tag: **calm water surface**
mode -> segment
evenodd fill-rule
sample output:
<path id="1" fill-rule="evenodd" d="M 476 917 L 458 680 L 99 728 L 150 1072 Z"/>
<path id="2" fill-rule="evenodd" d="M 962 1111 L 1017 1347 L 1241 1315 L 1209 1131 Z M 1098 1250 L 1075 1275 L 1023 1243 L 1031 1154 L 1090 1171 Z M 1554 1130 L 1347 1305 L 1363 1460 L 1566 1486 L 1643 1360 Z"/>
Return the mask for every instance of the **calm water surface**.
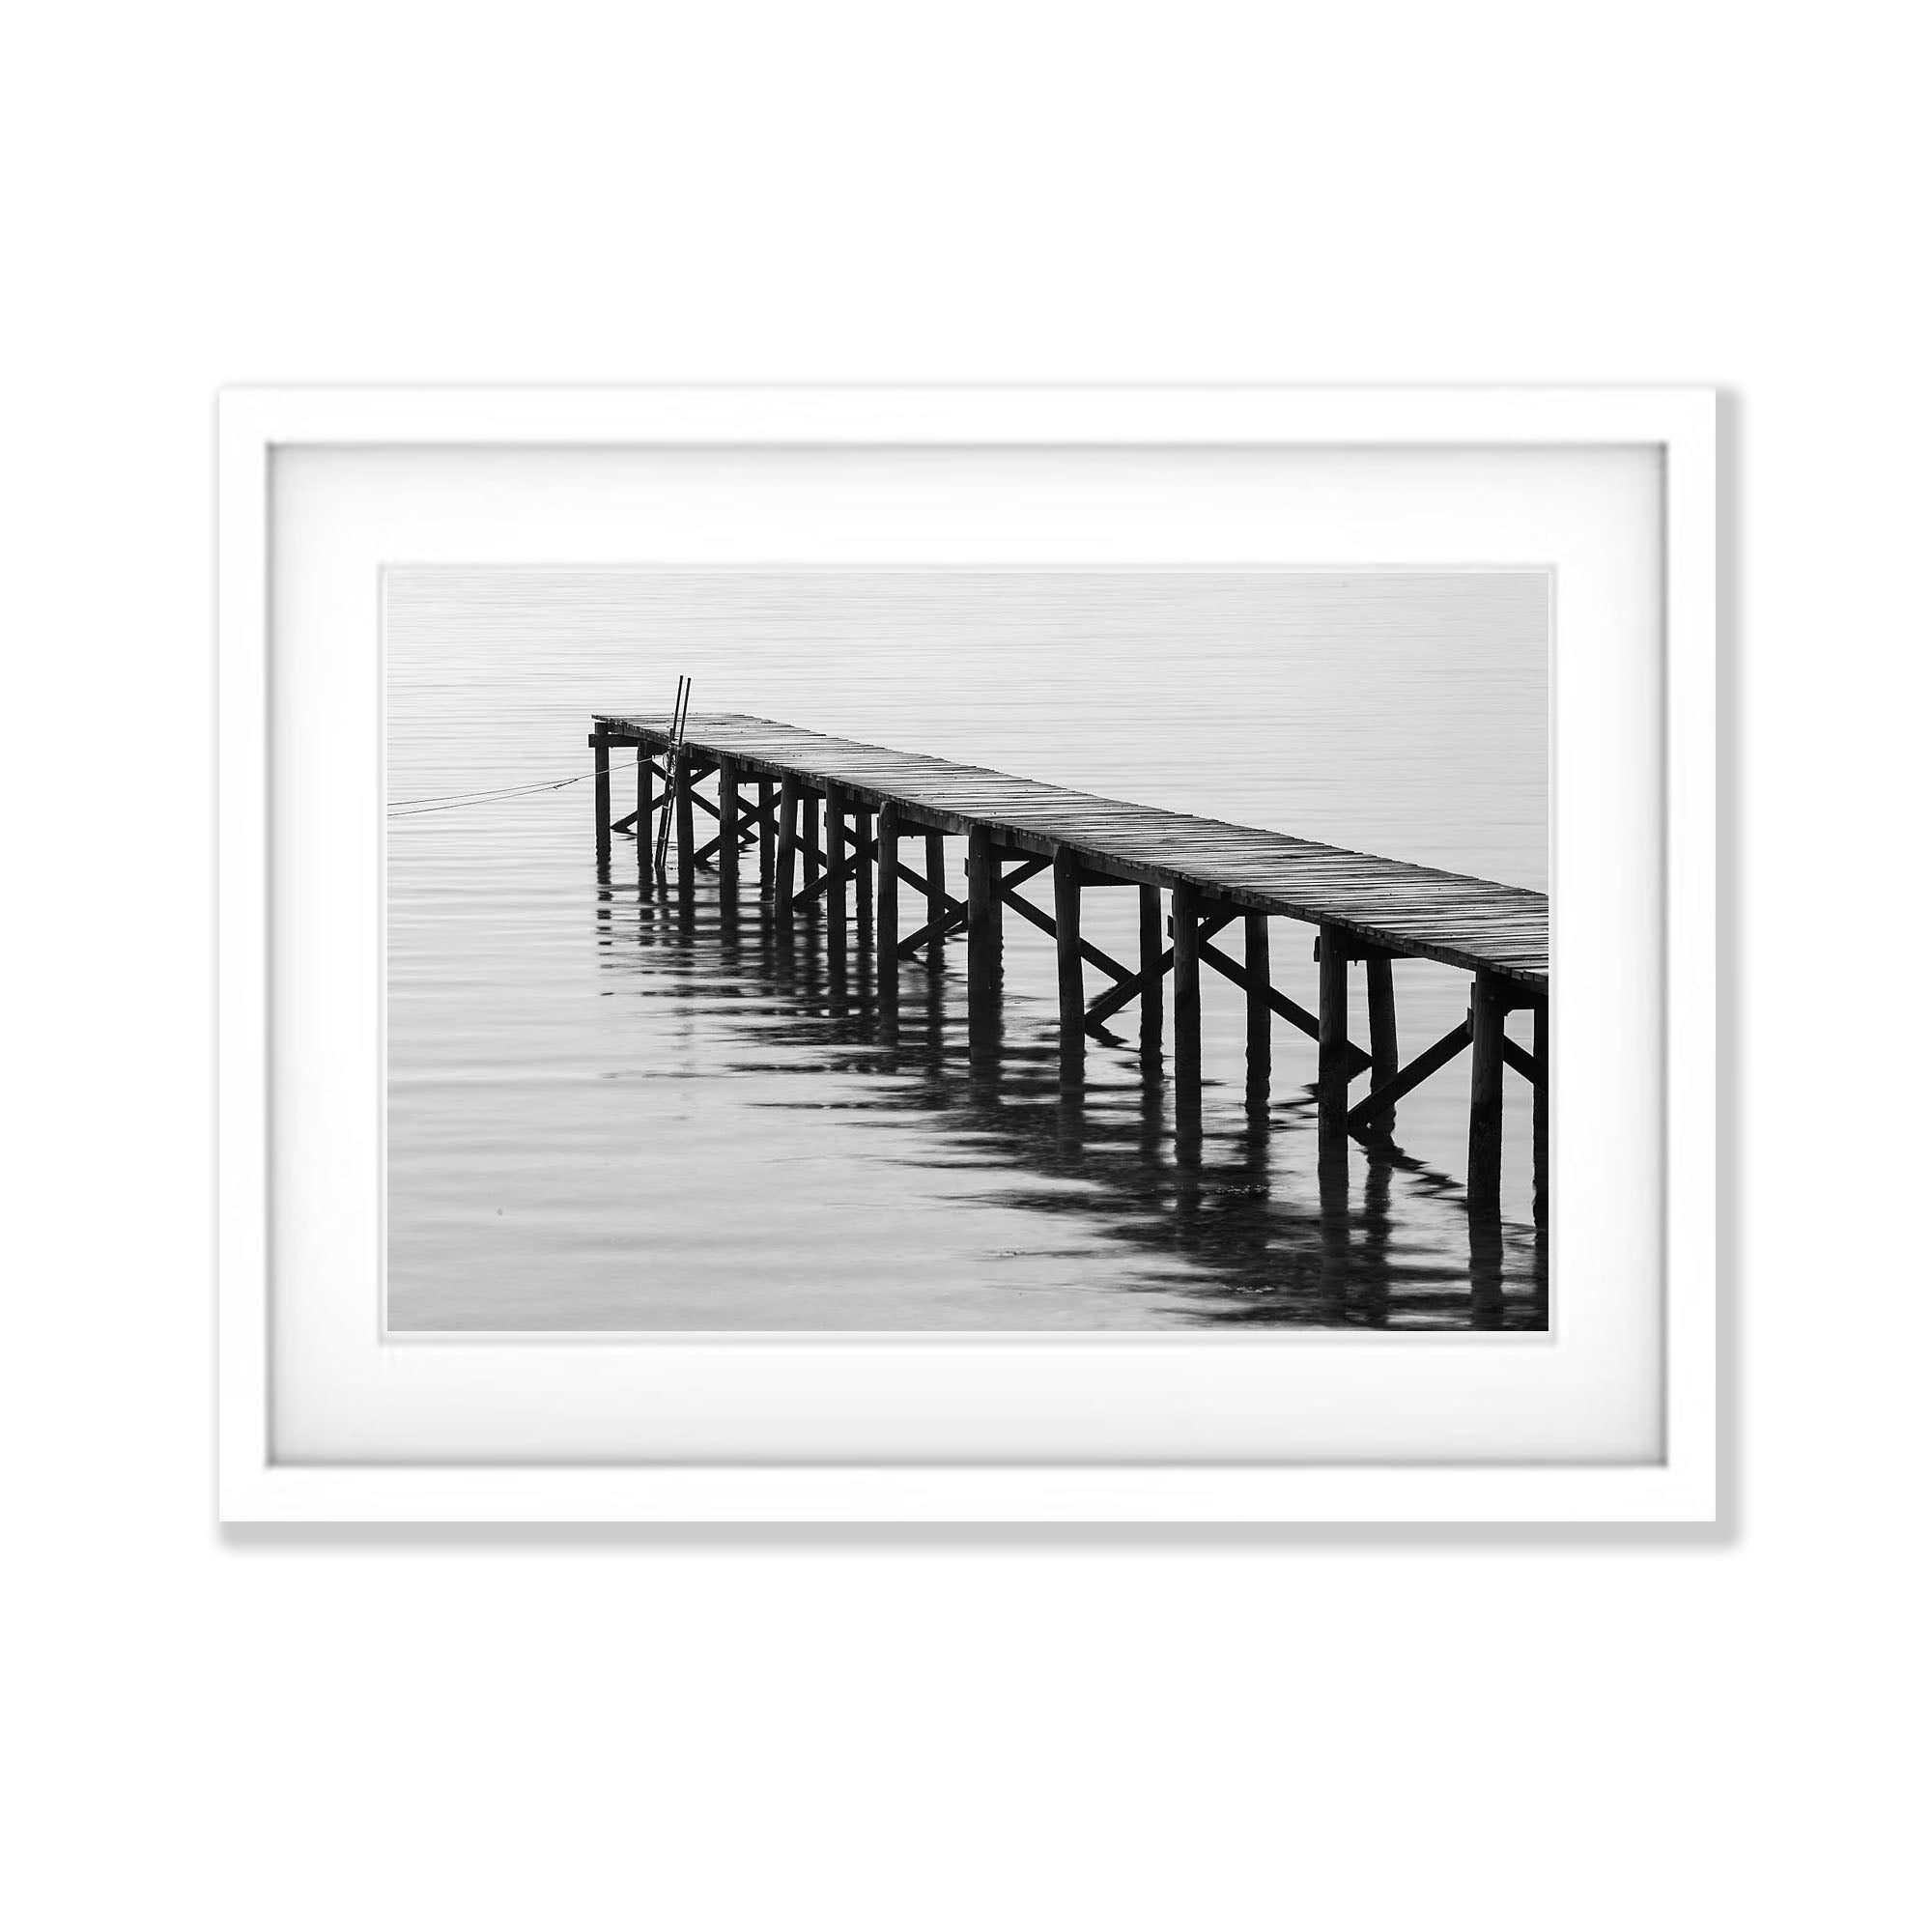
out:
<path id="1" fill-rule="evenodd" d="M 1544 1253 L 1529 1224 L 1528 1090 L 1508 1076 L 1503 1238 L 1472 1251 L 1463 1193 L 1467 1057 L 1403 1103 L 1393 1143 L 1322 1163 L 1314 1131 L 1314 1042 L 1280 1025 L 1264 1108 L 1245 1091 L 1243 996 L 1203 973 L 1205 1089 L 1198 1125 L 1176 1114 L 1165 1064 L 1143 1062 L 1132 1006 L 1069 1083 L 1060 1069 L 1052 941 L 1009 916 L 1001 1039 L 968 1051 L 962 944 L 938 974 L 905 961 L 895 1021 L 879 1011 L 875 953 L 854 934 L 841 961 L 816 918 L 781 937 L 760 914 L 753 862 L 735 907 L 704 877 L 687 900 L 654 883 L 628 838 L 599 875 L 588 784 L 389 821 L 388 1321 L 400 1330 L 1093 1329 L 1239 1325 L 1543 1326 Z M 397 802 L 585 772 L 592 710 L 666 710 L 679 670 L 694 675 L 697 711 L 733 710 L 1543 889 L 1546 885 L 1548 582 L 1538 573 L 1021 572 L 685 572 L 404 567 L 385 574 L 389 799 Z M 1467 1006 L 1467 975 L 1401 961 L 1395 976 L 1405 1059 L 1453 1026 Z M 1134 956 L 1136 894 L 1095 890 L 1082 910 L 1091 937 L 1115 956 Z M 1313 1006 L 1312 928 L 1274 922 L 1275 983 Z M 633 804 L 630 763 L 616 753 L 616 810 Z M 952 892 L 962 896 L 964 840 L 948 841 Z"/>

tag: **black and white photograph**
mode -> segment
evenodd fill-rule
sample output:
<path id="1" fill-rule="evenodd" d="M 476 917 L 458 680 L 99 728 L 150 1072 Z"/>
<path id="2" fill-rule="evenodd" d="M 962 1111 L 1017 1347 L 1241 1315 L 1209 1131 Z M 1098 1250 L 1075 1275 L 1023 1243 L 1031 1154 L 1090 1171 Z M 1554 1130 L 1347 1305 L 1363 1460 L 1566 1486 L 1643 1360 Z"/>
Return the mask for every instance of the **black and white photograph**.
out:
<path id="1" fill-rule="evenodd" d="M 386 1329 L 399 1337 L 498 1332 L 1540 1330 L 1549 1326 L 1549 690 L 1555 577 L 1537 567 L 673 567 L 396 563 L 382 572 L 386 781 Z"/>

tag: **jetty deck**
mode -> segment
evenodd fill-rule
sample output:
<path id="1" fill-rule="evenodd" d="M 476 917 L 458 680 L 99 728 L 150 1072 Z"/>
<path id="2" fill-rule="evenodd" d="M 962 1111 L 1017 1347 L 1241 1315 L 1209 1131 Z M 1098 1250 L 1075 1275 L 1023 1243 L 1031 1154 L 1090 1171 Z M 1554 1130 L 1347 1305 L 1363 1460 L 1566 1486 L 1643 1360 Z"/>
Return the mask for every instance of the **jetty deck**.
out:
<path id="1" fill-rule="evenodd" d="M 760 896 L 779 923 L 823 916 L 829 946 L 843 950 L 856 915 L 858 944 L 876 955 L 881 1008 L 896 1005 L 899 962 L 922 954 L 937 970 L 949 940 L 965 934 L 970 1017 L 980 1038 L 997 1025 L 1003 978 L 1003 918 L 1010 911 L 1056 940 L 1062 1049 L 1075 1070 L 1087 1040 L 1138 1002 L 1143 1055 L 1162 1055 L 1166 980 L 1172 974 L 1177 1119 L 1200 1105 L 1200 968 L 1213 969 L 1246 993 L 1250 1106 L 1266 1107 L 1273 1025 L 1282 1020 L 1318 1040 L 1318 1122 L 1327 1143 L 1390 1134 L 1400 1099 L 1471 1049 L 1468 1196 L 1473 1223 L 1498 1211 L 1505 1068 L 1532 1085 L 1536 1218 L 1544 1220 L 1548 1077 L 1548 899 L 1540 893 L 1248 826 L 1100 796 L 938 757 L 831 736 L 757 716 L 599 712 L 592 715 L 598 861 L 608 868 L 613 835 L 636 835 L 641 860 L 666 869 L 674 827 L 678 889 L 688 895 L 697 871 L 715 871 L 722 894 L 736 896 L 743 855 L 757 850 Z M 1404 958 L 1433 961 L 1472 974 L 1469 1016 L 1403 1065 L 1398 1049 L 1393 966 Z M 1082 894 L 1102 887 L 1139 888 L 1139 962 L 1115 960 L 1081 933 Z M 1314 925 L 1320 986 L 1312 1009 L 1276 985 L 1270 970 L 1269 923 L 1279 918 Z M 637 810 L 611 819 L 611 753 L 621 746 L 637 752 Z M 1365 967 L 1368 1049 L 1350 1039 L 1350 967 Z M 965 900 L 946 890 L 948 837 L 965 839 Z M 924 923 L 908 936 L 900 932 L 899 885 L 923 895 Z M 1507 1036 L 1505 1017 L 1519 1009 L 1533 1015 L 1528 1048 Z M 1019 890 L 1050 870 L 1051 914 Z M 1213 942 L 1236 922 L 1244 933 L 1239 957 Z M 1109 983 L 1089 999 L 1090 967 Z M 696 812 L 717 824 L 700 844 Z M 1366 1074 L 1367 1092 L 1354 1100 L 1349 1087 Z"/>
<path id="2" fill-rule="evenodd" d="M 1544 894 L 1268 831 L 1103 797 L 949 760 L 830 736 L 749 715 L 720 714 L 687 720 L 686 750 L 707 759 L 733 758 L 745 775 L 833 785 L 875 810 L 889 801 L 898 805 L 902 821 L 961 836 L 987 825 L 1009 848 L 1048 856 L 1066 846 L 1091 867 L 1129 882 L 1168 887 L 1183 882 L 1221 901 L 1312 923 L 1328 923 L 1392 953 L 1498 974 L 1527 987 L 1545 988 L 1548 973 L 1548 901 Z M 662 741 L 672 724 L 665 715 L 597 714 L 595 722 L 611 733 Z"/>

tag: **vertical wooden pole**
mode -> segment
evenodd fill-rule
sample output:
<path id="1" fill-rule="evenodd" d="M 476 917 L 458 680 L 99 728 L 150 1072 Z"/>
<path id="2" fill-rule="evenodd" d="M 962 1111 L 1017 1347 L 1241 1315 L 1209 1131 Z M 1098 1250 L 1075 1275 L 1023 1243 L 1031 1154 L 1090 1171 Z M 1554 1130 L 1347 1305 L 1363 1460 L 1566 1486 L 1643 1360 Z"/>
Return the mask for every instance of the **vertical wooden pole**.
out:
<path id="1" fill-rule="evenodd" d="M 721 889 L 727 894 L 735 894 L 739 878 L 738 770 L 734 759 L 721 756 L 719 763 L 719 872 Z"/>
<path id="2" fill-rule="evenodd" d="M 777 876 L 774 902 L 781 923 L 789 926 L 793 917 L 792 902 L 796 890 L 799 803 L 799 785 L 796 779 L 786 776 L 781 782 L 779 827 L 776 855 Z"/>
<path id="3" fill-rule="evenodd" d="M 802 796 L 803 824 L 801 834 L 804 855 L 804 887 L 808 890 L 818 882 L 820 873 L 819 822 L 819 802 L 816 792 L 805 789 Z"/>
<path id="4" fill-rule="evenodd" d="M 1245 964 L 1248 977 L 1246 1047 L 1248 1098 L 1250 1106 L 1265 1111 L 1270 1088 L 1272 1013 L 1267 995 L 1271 984 L 1268 915 L 1251 910 L 1245 916 Z"/>
<path id="5" fill-rule="evenodd" d="M 1165 998 L 1165 977 L 1163 963 L 1165 950 L 1161 892 L 1157 886 L 1142 884 L 1139 888 L 1139 965 L 1142 980 L 1140 999 L 1140 1041 L 1143 1058 L 1158 1058 L 1161 1049 Z"/>
<path id="6" fill-rule="evenodd" d="M 767 897 L 772 895 L 776 867 L 775 864 L 778 835 L 773 822 L 773 807 L 776 794 L 774 783 L 770 779 L 759 779 L 758 793 L 760 815 L 759 843 L 759 866 L 762 890 Z"/>
<path id="7" fill-rule="evenodd" d="M 1500 1212 L 1500 1179 L 1503 1131 L 1503 1040 L 1506 1005 L 1501 981 L 1495 975 L 1479 971 L 1475 976 L 1471 999 L 1472 1052 L 1467 1197 L 1472 1217 L 1496 1218 Z"/>
<path id="8" fill-rule="evenodd" d="M 1391 959 L 1386 954 L 1369 957 L 1366 967 L 1368 1010 L 1372 1065 L 1370 1076 L 1372 1088 L 1381 1087 L 1396 1076 L 1400 1063 Z M 1378 1132 L 1392 1132 L 1395 1115 L 1392 1107 L 1369 1124 Z"/>
<path id="9" fill-rule="evenodd" d="M 899 834 L 898 808 L 889 800 L 881 805 L 877 820 L 878 858 L 877 924 L 878 989 L 882 1006 L 896 1007 L 898 991 L 897 947 L 898 939 L 898 881 L 896 867 L 896 851 Z"/>
<path id="10" fill-rule="evenodd" d="M 985 826 L 975 826 L 969 834 L 967 861 L 968 901 L 968 991 L 985 997 L 998 997 L 1003 967 L 1003 932 L 1000 901 L 997 889 L 997 862 L 993 853 L 991 833 Z"/>
<path id="11" fill-rule="evenodd" d="M 675 827 L 680 883 L 687 892 L 695 880 L 694 809 L 692 803 L 693 775 L 689 753 L 680 755 L 674 768 L 676 803 Z"/>
<path id="12" fill-rule="evenodd" d="M 1055 851 L 1053 862 L 1054 912 L 1056 932 L 1061 1049 L 1063 1056 L 1084 1056 L 1085 1037 L 1085 994 L 1081 952 L 1081 894 L 1079 862 L 1072 851 L 1063 845 Z"/>
<path id="13" fill-rule="evenodd" d="M 1539 1229 L 1548 1223 L 1548 1120 L 1549 1090 L 1549 1009 L 1547 995 L 1534 1005 L 1532 1051 L 1534 1065 L 1533 1094 L 1533 1218 Z"/>
<path id="14" fill-rule="evenodd" d="M 640 851 L 648 849 L 654 829 L 652 822 L 654 810 L 652 768 L 650 747 L 639 742 L 637 755 L 637 815 L 635 827 Z"/>
<path id="15" fill-rule="evenodd" d="M 843 837 L 846 804 L 842 787 L 827 784 L 824 797 L 824 830 L 827 887 L 825 894 L 829 949 L 837 959 L 843 958 L 848 932 L 848 882 L 842 870 Z"/>
<path id="16" fill-rule="evenodd" d="M 872 814 L 867 807 L 859 804 L 853 811 L 852 820 L 856 842 L 852 852 L 858 863 L 856 877 L 856 913 L 859 940 L 862 948 L 870 946 L 872 938 L 874 877 L 870 848 L 873 841 Z"/>
<path id="17" fill-rule="evenodd" d="M 608 867 L 611 855 L 611 817 L 609 749 L 611 742 L 601 731 L 590 736 L 589 743 L 593 750 L 594 792 L 594 807 L 596 825 L 596 858 L 599 867 Z"/>
<path id="18" fill-rule="evenodd" d="M 928 943 L 928 964 L 936 971 L 944 966 L 944 947 L 941 928 L 946 916 L 944 882 L 945 855 L 944 834 L 930 830 L 925 837 L 926 903 L 928 925 L 932 935 Z"/>
<path id="19" fill-rule="evenodd" d="M 1349 964 L 1347 940 L 1338 929 L 1324 924 L 1320 931 L 1318 1073 L 1318 1129 L 1325 1137 L 1345 1136 L 1349 1079 Z"/>
<path id="20" fill-rule="evenodd" d="M 1199 947 L 1199 895 L 1196 889 L 1185 881 L 1177 883 L 1171 893 L 1175 987 L 1175 1057 L 1178 1098 L 1198 1094 L 1201 1071 L 1201 1009 Z"/>

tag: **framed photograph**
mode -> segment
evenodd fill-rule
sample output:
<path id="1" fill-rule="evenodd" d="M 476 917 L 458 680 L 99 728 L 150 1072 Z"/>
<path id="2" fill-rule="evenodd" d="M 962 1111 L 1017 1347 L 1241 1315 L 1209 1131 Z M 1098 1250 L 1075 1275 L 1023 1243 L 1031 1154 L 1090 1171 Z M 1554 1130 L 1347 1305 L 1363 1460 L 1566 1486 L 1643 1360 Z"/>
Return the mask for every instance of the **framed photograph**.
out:
<path id="1" fill-rule="evenodd" d="M 235 390 L 221 398 L 221 1512 L 227 1520 L 1709 1522 L 1719 1510 L 1715 1218 L 1715 397 L 1703 389 L 707 388 Z"/>

